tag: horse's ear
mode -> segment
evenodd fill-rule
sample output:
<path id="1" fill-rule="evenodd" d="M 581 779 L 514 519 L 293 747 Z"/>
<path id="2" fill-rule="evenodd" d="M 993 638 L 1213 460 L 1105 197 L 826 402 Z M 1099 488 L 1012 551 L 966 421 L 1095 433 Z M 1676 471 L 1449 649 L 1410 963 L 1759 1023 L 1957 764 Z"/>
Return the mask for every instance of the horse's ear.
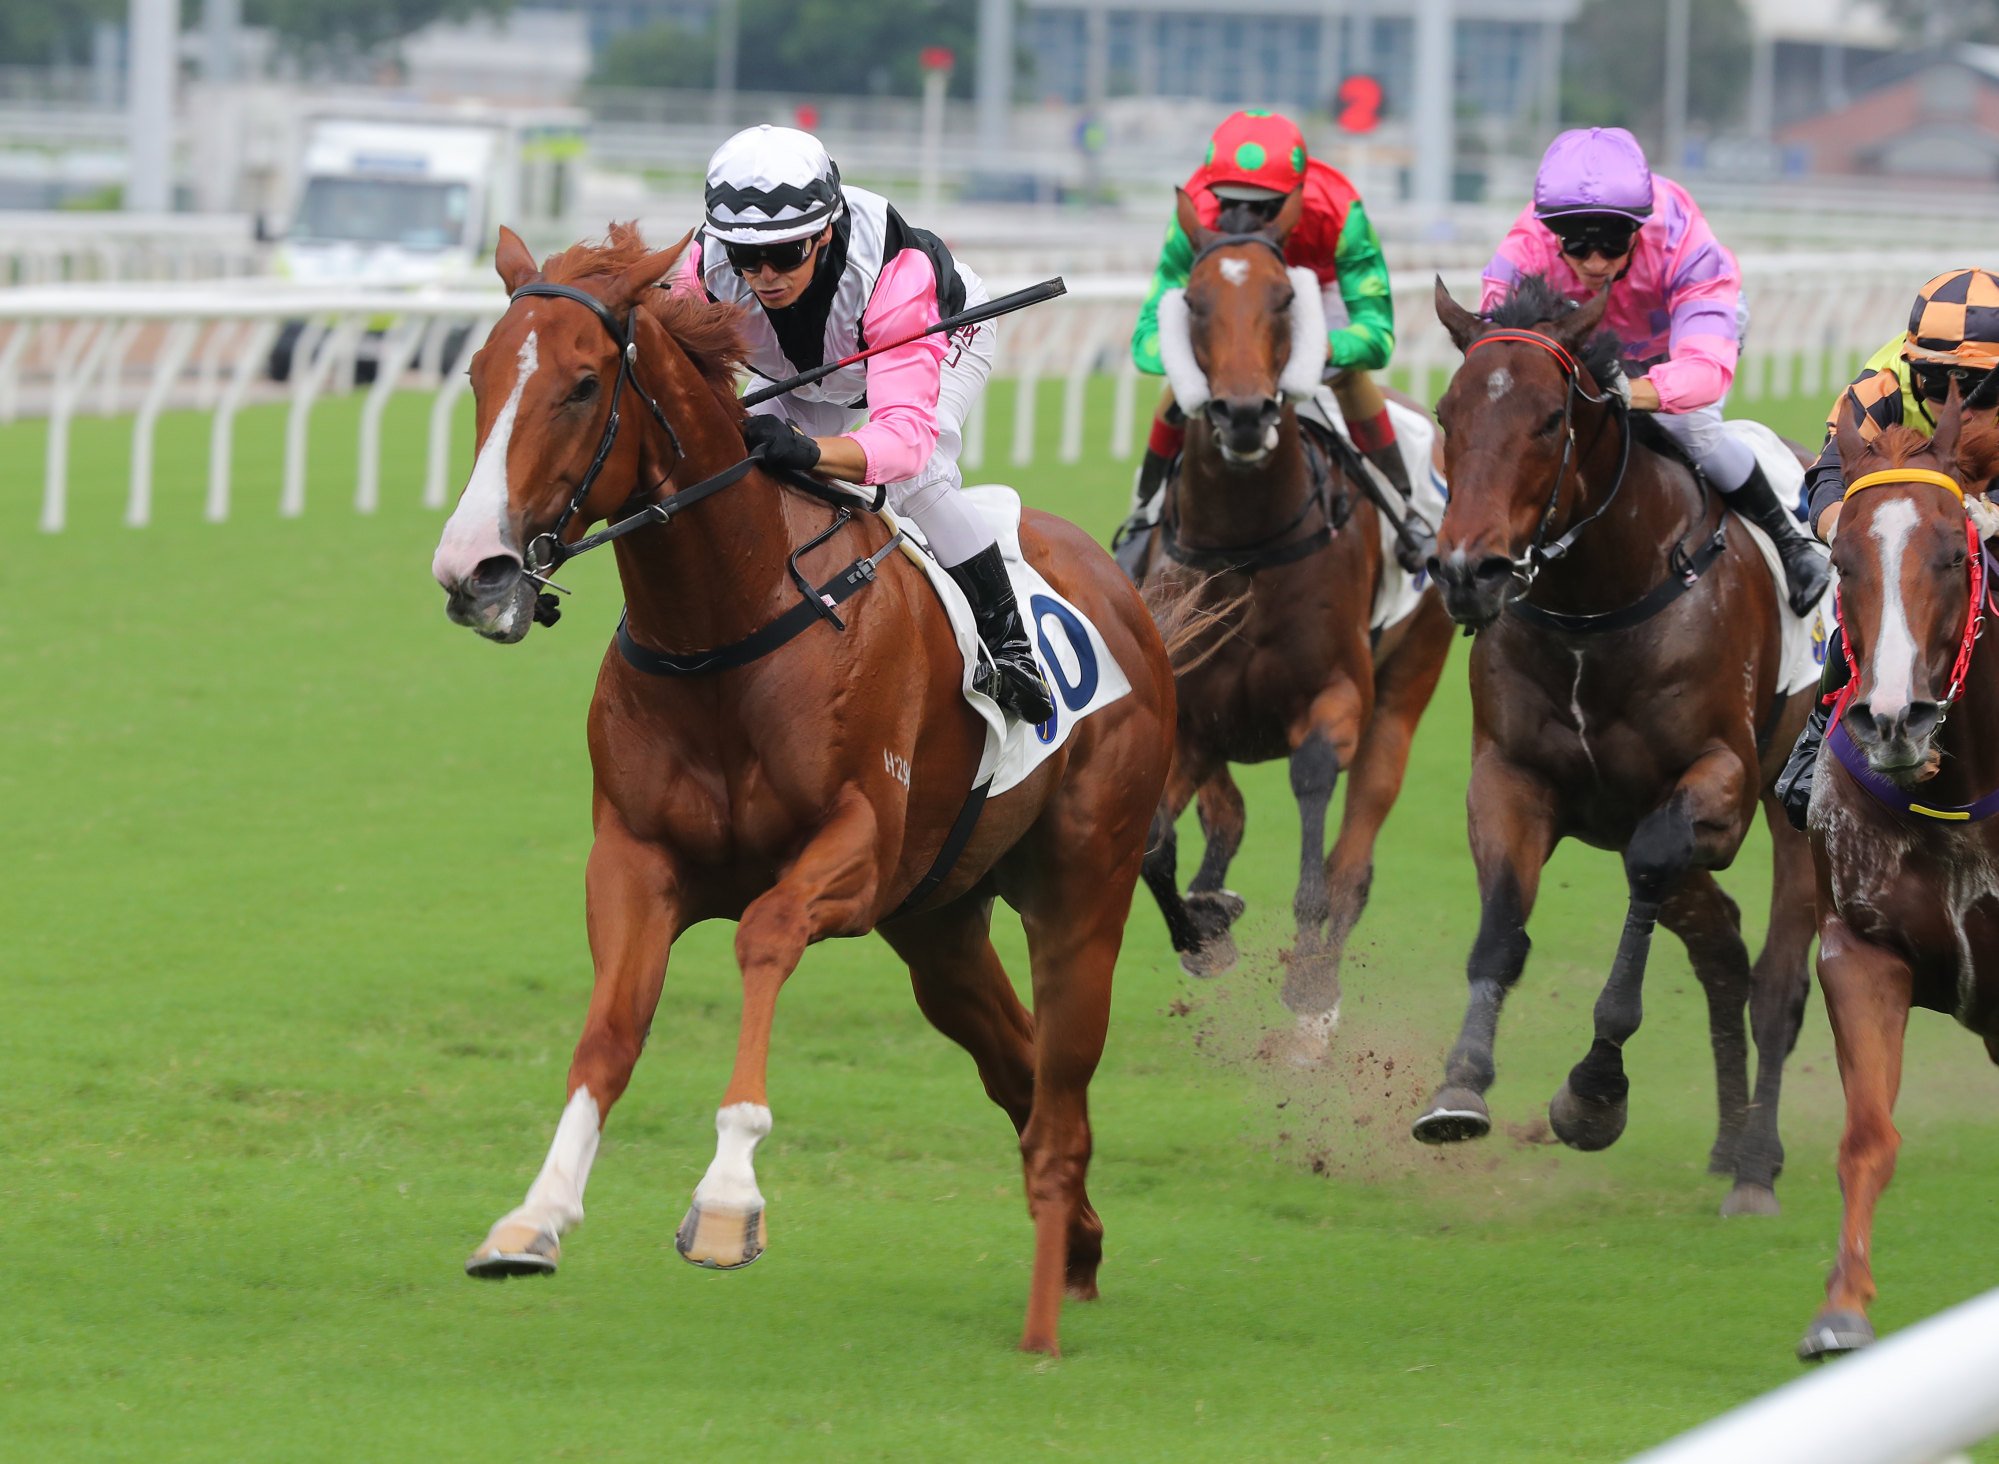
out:
<path id="1" fill-rule="evenodd" d="M 1834 442 L 1844 477 L 1851 477 L 1855 468 L 1866 453 L 1868 445 L 1862 431 L 1864 409 L 1850 391 L 1843 393 L 1835 415 Z"/>
<path id="2" fill-rule="evenodd" d="M 1438 318 L 1459 350 L 1463 353 L 1482 329 L 1484 323 L 1479 317 L 1456 302 L 1439 274 L 1435 280 L 1435 307 Z"/>
<path id="3" fill-rule="evenodd" d="M 1184 189 L 1176 188 L 1176 218 L 1179 226 L 1198 255 L 1215 237 L 1214 233 L 1202 224 L 1192 198 Z"/>
<path id="4" fill-rule="evenodd" d="M 1302 183 L 1289 193 L 1274 219 L 1269 232 L 1281 244 L 1287 239 L 1302 217 L 1304 205 L 1304 187 Z"/>
<path id="5" fill-rule="evenodd" d="M 534 256 L 517 234 L 503 224 L 499 230 L 495 259 L 496 271 L 510 295 L 540 272 Z"/>
<path id="6" fill-rule="evenodd" d="M 646 289 L 663 281 L 671 272 L 691 241 L 694 232 L 691 228 L 680 240 L 665 249 L 649 253 L 624 270 L 606 297 L 607 302 L 616 306 L 631 303 Z"/>
<path id="7" fill-rule="evenodd" d="M 1946 467 L 1954 465 L 1964 421 L 1964 404 L 1958 380 L 1952 375 L 1949 384 L 1947 398 L 1938 414 L 1932 440 L 1933 451 Z"/>
<path id="8" fill-rule="evenodd" d="M 1591 300 L 1558 321 L 1552 323 L 1547 333 L 1572 354 L 1580 353 L 1584 345 L 1601 326 L 1609 301 L 1609 287 L 1607 286 Z"/>

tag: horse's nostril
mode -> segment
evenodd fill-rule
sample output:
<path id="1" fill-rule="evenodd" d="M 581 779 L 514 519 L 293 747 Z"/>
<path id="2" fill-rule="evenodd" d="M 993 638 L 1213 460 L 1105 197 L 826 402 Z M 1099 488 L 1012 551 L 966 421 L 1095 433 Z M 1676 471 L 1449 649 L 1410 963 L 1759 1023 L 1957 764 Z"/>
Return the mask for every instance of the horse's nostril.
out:
<path id="1" fill-rule="evenodd" d="M 482 560 L 475 568 L 468 582 L 471 589 L 481 593 L 489 593 L 505 588 L 520 573 L 520 562 L 511 556 L 497 555 Z"/>
<path id="2" fill-rule="evenodd" d="M 1934 732 L 1940 719 L 1941 707 L 1935 702 L 1917 702 L 1911 704 L 1904 715 L 1904 735 L 1914 739 L 1921 739 Z"/>
<path id="3" fill-rule="evenodd" d="M 1513 575 L 1513 562 L 1503 556 L 1488 556 L 1480 561 L 1474 570 L 1475 580 L 1487 584 L 1509 578 Z"/>

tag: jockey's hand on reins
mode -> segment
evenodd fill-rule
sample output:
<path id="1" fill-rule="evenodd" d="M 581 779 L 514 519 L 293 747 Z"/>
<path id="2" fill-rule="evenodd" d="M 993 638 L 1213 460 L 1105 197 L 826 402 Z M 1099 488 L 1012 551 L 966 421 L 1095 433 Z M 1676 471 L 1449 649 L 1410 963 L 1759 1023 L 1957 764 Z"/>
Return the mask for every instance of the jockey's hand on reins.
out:
<path id="1" fill-rule="evenodd" d="M 772 414 L 753 414 L 744 421 L 742 430 L 746 447 L 752 450 L 762 446 L 764 463 L 769 467 L 807 473 L 819 464 L 821 453 L 818 443 L 781 418 Z"/>

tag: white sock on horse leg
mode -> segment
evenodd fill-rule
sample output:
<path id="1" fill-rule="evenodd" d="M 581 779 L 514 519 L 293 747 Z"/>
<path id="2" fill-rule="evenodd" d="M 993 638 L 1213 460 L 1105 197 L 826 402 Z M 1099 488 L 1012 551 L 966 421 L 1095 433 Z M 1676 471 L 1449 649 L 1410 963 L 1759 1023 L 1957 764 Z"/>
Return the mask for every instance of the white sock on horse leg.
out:
<path id="1" fill-rule="evenodd" d="M 545 1163 L 517 1213 L 562 1233 L 583 1220 L 582 1197 L 600 1140 L 601 1119 L 599 1106 L 586 1085 L 575 1090 L 564 1110 Z"/>
<path id="2" fill-rule="evenodd" d="M 948 568 L 965 562 L 996 542 L 992 529 L 964 500 L 950 483 L 939 481 L 923 485 L 905 497 L 897 508 L 913 519 L 924 535 L 941 565 Z"/>
<path id="3" fill-rule="evenodd" d="M 715 1157 L 693 1194 L 696 1205 L 722 1206 L 746 1212 L 763 1208 L 763 1200 L 754 1175 L 753 1158 L 756 1147 L 772 1128 L 771 1112 L 765 1105 L 746 1103 L 730 1104 L 716 1111 L 717 1145 Z"/>

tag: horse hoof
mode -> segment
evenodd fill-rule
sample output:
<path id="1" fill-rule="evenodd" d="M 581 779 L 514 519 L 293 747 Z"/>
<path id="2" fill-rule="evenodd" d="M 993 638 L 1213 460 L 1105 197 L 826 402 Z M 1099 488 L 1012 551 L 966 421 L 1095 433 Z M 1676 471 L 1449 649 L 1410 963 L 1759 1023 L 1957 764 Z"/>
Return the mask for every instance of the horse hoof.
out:
<path id="1" fill-rule="evenodd" d="M 1626 1123 L 1628 1108 L 1625 1099 L 1607 1102 L 1582 1098 L 1565 1083 L 1549 1103 L 1549 1119 L 1551 1128 L 1566 1145 L 1582 1151 L 1598 1151 L 1609 1147 L 1621 1136 Z"/>
<path id="2" fill-rule="evenodd" d="M 1180 963 L 1184 972 L 1190 976 L 1202 979 L 1210 979 L 1224 974 L 1233 969 L 1238 959 L 1238 951 L 1231 934 L 1224 929 L 1218 934 L 1205 938 L 1199 946 L 1180 955 Z"/>
<path id="3" fill-rule="evenodd" d="M 560 1252 L 559 1239 L 553 1232 L 524 1221 L 504 1220 L 493 1228 L 486 1240 L 465 1263 L 465 1272 L 473 1278 L 498 1280 L 512 1277 L 552 1275 L 557 1269 Z"/>
<path id="4" fill-rule="evenodd" d="M 1428 1111 L 1416 1120 L 1412 1128 L 1413 1136 L 1419 1141 L 1434 1145 L 1461 1142 L 1485 1137 L 1490 1131 L 1491 1123 L 1489 1111 L 1482 1097 L 1468 1088 L 1448 1087 L 1437 1092 Z"/>
<path id="5" fill-rule="evenodd" d="M 1233 890 L 1221 890 L 1190 892 L 1184 899 L 1190 912 L 1204 929 L 1227 929 L 1239 919 L 1246 909 L 1246 901 Z"/>
<path id="6" fill-rule="evenodd" d="M 1297 1068 L 1315 1068 L 1323 1066 L 1330 1058 L 1331 1040 L 1338 1027 L 1340 1011 L 1336 1005 L 1326 1011 L 1298 1016 L 1293 1024 L 1268 1033 L 1259 1046 L 1259 1057 L 1266 1062 L 1282 1062 Z"/>
<path id="7" fill-rule="evenodd" d="M 1798 1360 L 1805 1363 L 1814 1363 L 1861 1349 L 1875 1342 L 1875 1333 L 1867 1319 L 1858 1313 L 1846 1311 L 1827 1311 L 1814 1318 L 1797 1347 Z"/>
<path id="8" fill-rule="evenodd" d="M 1720 1214 L 1725 1218 L 1740 1216 L 1776 1216 L 1781 1214 L 1781 1206 L 1771 1186 L 1739 1181 L 1722 1203 Z"/>
<path id="9" fill-rule="evenodd" d="M 714 1270 L 735 1270 L 749 1265 L 762 1254 L 768 1242 L 762 1207 L 746 1210 L 696 1203 L 691 1206 L 675 1235 L 677 1253 L 692 1264 Z"/>

